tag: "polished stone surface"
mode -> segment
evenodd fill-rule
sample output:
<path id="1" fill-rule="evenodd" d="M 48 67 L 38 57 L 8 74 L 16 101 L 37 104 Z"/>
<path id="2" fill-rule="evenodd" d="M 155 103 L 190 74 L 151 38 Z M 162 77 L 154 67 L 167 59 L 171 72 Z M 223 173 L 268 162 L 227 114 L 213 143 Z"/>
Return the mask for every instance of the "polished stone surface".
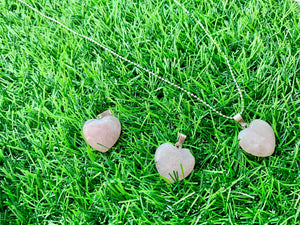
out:
<path id="1" fill-rule="evenodd" d="M 248 128 L 245 129 L 240 132 L 238 138 L 239 136 L 240 141 L 239 143 L 242 149 L 251 154 L 255 156 L 263 157 L 267 157 L 273 154 L 273 153 L 275 149 L 275 136 L 272 127 L 266 122 L 262 120 L 258 119 L 252 121 Z"/>
<path id="2" fill-rule="evenodd" d="M 181 180 L 189 175 L 192 171 L 194 167 L 195 163 L 195 159 L 188 149 L 180 148 L 178 148 L 169 143 L 165 143 L 165 144 L 160 145 L 156 151 L 155 156 L 156 167 L 160 175 L 166 178 L 172 182 L 177 179 L 174 177 L 178 177 L 178 180 Z M 183 168 L 183 173 L 182 175 L 182 170 Z M 181 164 L 182 165 L 182 169 L 181 168 Z"/>
<path id="3" fill-rule="evenodd" d="M 121 131 L 121 125 L 118 119 L 109 113 L 104 113 L 104 115 L 99 119 L 91 119 L 86 122 L 83 127 L 83 134 L 86 141 L 91 147 L 101 152 L 105 152 L 109 150 L 117 141 L 120 135 Z"/>

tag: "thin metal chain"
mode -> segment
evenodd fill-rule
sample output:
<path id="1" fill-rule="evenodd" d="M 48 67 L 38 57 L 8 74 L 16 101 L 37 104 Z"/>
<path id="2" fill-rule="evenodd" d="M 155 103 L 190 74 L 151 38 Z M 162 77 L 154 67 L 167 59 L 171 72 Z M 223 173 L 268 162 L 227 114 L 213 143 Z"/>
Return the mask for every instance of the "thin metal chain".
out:
<path id="1" fill-rule="evenodd" d="M 222 54 L 225 59 L 226 62 L 230 71 L 232 78 L 233 79 L 239 94 L 241 99 L 241 105 L 242 103 L 241 112 L 239 113 L 241 116 L 244 110 L 244 101 L 243 97 L 242 92 L 237 82 L 235 77 L 228 59 L 226 55 L 221 49 L 219 45 L 217 43 L 207 31 L 204 26 L 199 20 L 195 18 L 193 14 L 191 14 L 193 18 L 194 18 L 204 31 L 206 34 Z M 180 6 L 188 15 L 190 15 L 189 11 L 181 4 L 176 0 L 173 1 Z M 230 119 L 234 119 L 234 117 L 230 117 Z"/>
<path id="2" fill-rule="evenodd" d="M 109 52 L 115 56 L 129 63 L 159 79 L 172 86 L 193 97 L 205 105 L 213 111 L 223 117 L 229 119 L 235 119 L 232 117 L 230 117 L 223 114 L 219 111 L 215 109 L 203 100 L 196 95 L 185 89 L 172 82 L 171 82 L 160 76 L 151 71 L 132 61 L 114 52 L 113 51 L 94 40 L 71 29 L 65 25 L 58 21 L 52 18 L 47 16 L 33 7 L 26 3 L 22 0 L 16 0 L 18 1 L 25 5 L 29 8 L 43 17 L 58 24 L 64 28 L 72 33 L 89 41 L 99 46 L 105 50 Z M 207 32 L 202 24 L 199 22 L 200 26 L 204 29 L 205 32 L 210 38 L 218 48 L 220 52 L 222 52 L 225 58 L 230 70 L 232 76 L 240 94 L 242 102 L 242 109 L 240 113 L 241 114 L 242 114 L 244 107 L 243 99 L 242 94 L 234 76 L 230 65 L 228 60 L 226 56 L 221 50 L 220 48 L 214 40 Z M 175 0 L 174 0 L 177 4 L 183 8 L 187 13 L 189 13 L 180 3 Z"/>

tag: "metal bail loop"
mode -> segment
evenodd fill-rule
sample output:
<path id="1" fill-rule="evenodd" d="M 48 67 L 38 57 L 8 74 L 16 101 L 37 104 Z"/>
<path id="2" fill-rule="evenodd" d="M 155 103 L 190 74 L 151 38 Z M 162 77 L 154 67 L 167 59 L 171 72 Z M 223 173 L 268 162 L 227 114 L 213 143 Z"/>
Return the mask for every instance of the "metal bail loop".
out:
<path id="1" fill-rule="evenodd" d="M 111 110 L 107 110 L 97 116 L 98 121 L 99 120 L 107 116 L 113 115 L 112 114 Z"/>
<path id="2" fill-rule="evenodd" d="M 175 145 L 177 147 L 182 148 L 182 145 L 186 138 L 186 135 L 179 133 L 178 137 L 178 141 L 177 142 Z"/>
<path id="3" fill-rule="evenodd" d="M 248 128 L 248 125 L 243 119 L 240 114 L 238 114 L 233 117 L 234 119 L 235 120 L 241 125 L 244 130 L 247 126 Z"/>

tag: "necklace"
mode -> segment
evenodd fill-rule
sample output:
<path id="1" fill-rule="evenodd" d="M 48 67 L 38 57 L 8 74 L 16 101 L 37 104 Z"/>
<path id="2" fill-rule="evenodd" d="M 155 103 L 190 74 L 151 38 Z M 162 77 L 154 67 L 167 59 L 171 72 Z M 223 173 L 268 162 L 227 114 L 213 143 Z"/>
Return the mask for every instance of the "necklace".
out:
<path id="1" fill-rule="evenodd" d="M 241 116 L 244 110 L 244 101 L 243 97 L 242 92 L 237 82 L 228 59 L 217 43 L 208 32 L 205 28 L 201 22 L 194 18 L 207 35 L 217 48 L 219 52 L 221 52 L 228 66 L 230 73 L 235 84 L 241 99 L 241 111 L 233 117 L 225 115 L 220 112 L 196 95 L 174 83 L 169 81 L 153 72 L 130 60 L 116 53 L 105 46 L 90 38 L 84 35 L 80 34 L 58 21 L 52 18 L 47 16 L 28 4 L 21 0 L 17 0 L 35 12 L 39 14 L 43 17 L 53 22 L 58 24 L 68 31 L 93 43 L 107 51 L 113 55 L 131 64 L 155 77 L 176 88 L 190 96 L 196 99 L 205 105 L 213 111 L 219 115 L 225 118 L 234 120 L 238 122 L 242 126 L 243 130 L 239 134 L 238 138 L 241 139 L 239 143 L 242 149 L 251 154 L 256 156 L 265 157 L 272 155 L 275 149 L 275 136 L 272 127 L 266 122 L 262 120 L 258 119 L 251 122 L 249 126 L 243 119 Z M 173 1 L 182 8 L 188 15 L 192 15 L 194 17 L 187 9 L 176 0 Z"/>
<path id="2" fill-rule="evenodd" d="M 212 110 L 216 112 L 220 115 L 228 119 L 232 119 L 238 122 L 242 126 L 243 130 L 239 134 L 238 138 L 241 139 L 239 143 L 242 149 L 251 154 L 255 156 L 263 157 L 267 157 L 273 154 L 275 147 L 275 136 L 272 127 L 266 122 L 264 120 L 258 119 L 252 121 L 249 126 L 243 119 L 241 116 L 244 110 L 244 101 L 242 93 L 233 73 L 231 66 L 227 57 L 216 42 L 206 30 L 202 23 L 198 19 L 194 18 L 207 35 L 217 48 L 222 54 L 226 62 L 233 80 L 234 81 L 240 96 L 241 100 L 242 107 L 241 112 L 232 117 L 226 116 L 219 112 L 213 109 Z M 181 4 L 176 0 L 173 1 L 178 5 L 189 15 L 190 15 L 189 11 Z"/>

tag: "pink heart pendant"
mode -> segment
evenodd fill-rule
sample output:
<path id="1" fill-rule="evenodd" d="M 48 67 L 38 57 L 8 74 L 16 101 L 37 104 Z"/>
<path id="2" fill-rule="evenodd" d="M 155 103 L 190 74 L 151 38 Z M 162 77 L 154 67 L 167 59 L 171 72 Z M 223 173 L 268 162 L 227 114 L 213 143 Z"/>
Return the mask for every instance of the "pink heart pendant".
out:
<path id="1" fill-rule="evenodd" d="M 177 180 L 179 181 L 183 179 L 189 175 L 192 171 L 194 167 L 195 163 L 195 159 L 188 149 L 182 149 L 182 145 L 186 137 L 185 135 L 179 134 L 178 141 L 175 146 L 168 143 L 163 143 L 165 144 L 160 145 L 156 151 L 155 156 L 156 167 L 160 175 L 168 180 L 168 181 L 173 182 Z"/>
<path id="2" fill-rule="evenodd" d="M 239 122 L 244 129 L 239 133 L 238 137 L 240 141 L 239 142 L 240 145 L 242 149 L 251 154 L 255 156 L 262 157 L 267 157 L 273 154 L 275 149 L 275 137 L 274 132 L 271 126 L 266 122 L 262 120 L 258 119 L 252 121 L 249 126 L 244 121 L 240 114 L 238 114 L 233 118 L 238 122 Z"/>
<path id="3" fill-rule="evenodd" d="M 267 157 L 273 154 L 275 149 L 275 136 L 272 127 L 266 122 L 262 120 L 258 119 L 256 119 L 250 123 L 249 127 L 245 129 L 240 132 L 238 138 L 239 136 L 240 141 L 239 143 L 243 150 L 255 156 L 263 157 Z"/>
<path id="4" fill-rule="evenodd" d="M 120 135 L 121 131 L 121 125 L 118 118 L 114 117 L 109 109 L 106 111 L 97 116 L 97 119 L 91 119 L 85 122 L 84 126 L 83 127 L 83 135 L 87 143 L 93 148 L 101 152 L 105 152 L 109 150 L 117 141 Z"/>

